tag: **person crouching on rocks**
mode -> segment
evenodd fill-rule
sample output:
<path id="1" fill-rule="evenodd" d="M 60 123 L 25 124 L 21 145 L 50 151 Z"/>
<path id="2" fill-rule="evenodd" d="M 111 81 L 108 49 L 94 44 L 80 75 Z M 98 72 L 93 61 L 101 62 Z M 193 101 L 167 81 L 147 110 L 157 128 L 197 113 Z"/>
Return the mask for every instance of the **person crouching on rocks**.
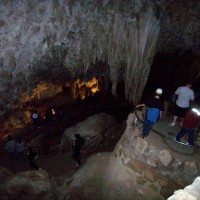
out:
<path id="1" fill-rule="evenodd" d="M 154 96 L 147 99 L 144 103 L 145 104 L 140 104 L 135 107 L 137 108 L 141 106 L 146 106 L 148 107 L 146 113 L 145 119 L 143 123 L 143 125 L 142 134 L 143 138 L 148 136 L 149 133 L 155 123 L 156 123 L 159 117 L 160 119 L 162 115 L 162 111 L 164 111 L 164 103 L 160 98 L 163 92 L 161 88 L 159 88 L 155 91 L 155 95 Z"/>

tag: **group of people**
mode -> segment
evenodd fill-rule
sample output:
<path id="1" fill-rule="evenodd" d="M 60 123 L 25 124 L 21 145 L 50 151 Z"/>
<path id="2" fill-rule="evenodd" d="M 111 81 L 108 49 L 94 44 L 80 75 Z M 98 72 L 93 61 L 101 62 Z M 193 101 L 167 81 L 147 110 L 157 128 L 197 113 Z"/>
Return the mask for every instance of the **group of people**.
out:
<path id="1" fill-rule="evenodd" d="M 29 160 L 30 168 L 33 169 L 40 169 L 38 165 L 36 163 L 38 156 L 38 155 L 35 150 L 31 147 L 25 144 L 26 143 L 22 141 L 20 137 L 19 136 L 17 142 L 13 139 L 11 135 L 8 135 L 6 144 L 5 145 L 5 149 L 7 152 L 9 156 L 12 163 L 13 163 L 17 160 L 20 160 L 25 161 L 27 157 L 28 162 Z"/>
<path id="2" fill-rule="evenodd" d="M 30 168 L 30 169 L 34 169 L 38 170 L 41 169 L 37 164 L 38 156 L 37 152 L 30 146 L 26 145 L 25 142 L 21 141 L 21 138 L 19 137 L 17 142 L 13 139 L 11 135 L 8 135 L 6 144 L 5 145 L 5 149 L 7 152 L 9 156 L 12 163 L 13 163 L 17 160 L 21 160 L 25 161 L 26 157 L 29 162 Z M 73 148 L 72 157 L 76 162 L 76 166 L 80 166 L 81 164 L 81 147 L 84 145 L 85 141 L 83 137 L 82 138 L 80 134 L 76 134 L 74 135 L 75 139 L 73 142 Z"/>
<path id="3" fill-rule="evenodd" d="M 194 145 L 195 134 L 195 130 L 200 121 L 200 107 L 197 105 L 190 105 L 193 100 L 194 102 L 194 92 L 191 88 L 192 86 L 192 82 L 187 82 L 185 86 L 177 87 L 179 88 L 175 91 L 176 99 L 173 120 L 169 125 L 174 127 L 179 117 L 181 120 L 181 128 L 175 139 L 176 141 L 180 142 L 181 139 L 184 135 L 188 133 L 188 144 L 190 145 Z M 157 120 L 162 118 L 162 113 L 164 110 L 164 103 L 160 98 L 163 92 L 162 88 L 158 88 L 155 92 L 154 96 L 149 98 L 142 104 L 137 105 L 136 108 L 137 108 L 141 106 L 147 106 L 147 109 L 145 118 L 143 123 L 142 134 L 143 138 L 148 136 L 149 133 L 153 126 L 157 121 Z M 198 127 L 199 131 L 200 129 L 200 124 Z"/>
<path id="4" fill-rule="evenodd" d="M 18 160 L 23 160 L 23 161 L 27 159 L 29 161 L 30 167 L 31 169 L 35 169 L 39 170 L 41 168 L 37 165 L 37 161 L 38 155 L 34 149 L 28 145 L 27 145 L 22 141 L 20 137 L 18 138 L 17 142 L 13 139 L 11 135 L 8 135 L 6 144 L 5 145 L 5 150 L 6 150 L 11 162 L 13 163 Z M 84 142 L 83 136 L 82 138 L 80 134 L 76 134 L 74 135 L 75 139 L 73 142 L 72 157 L 76 162 L 76 166 L 80 166 L 81 164 L 81 147 L 83 146 Z M 53 106 L 49 106 L 45 114 L 45 120 L 50 121 L 57 119 L 59 120 L 62 119 L 62 107 L 57 107 L 54 103 Z M 31 117 L 33 122 L 33 125 L 38 128 L 42 127 L 41 126 L 41 118 L 36 109 L 32 113 Z"/>
<path id="5" fill-rule="evenodd" d="M 13 139 L 11 135 L 8 135 L 6 144 L 5 145 L 5 149 L 7 152 L 10 158 L 11 162 L 15 162 L 17 160 L 24 160 L 25 158 L 25 154 L 24 156 L 25 150 L 25 144 L 22 140 L 21 142 L 21 138 L 19 137 L 17 142 Z"/>
<path id="6" fill-rule="evenodd" d="M 56 104 L 53 104 L 53 106 L 49 106 L 46 111 L 45 113 L 45 117 L 44 117 L 47 122 L 51 122 L 57 119 L 60 120 L 62 120 L 63 119 L 62 106 L 57 107 Z M 42 127 L 41 126 L 41 118 L 37 110 L 34 110 L 32 113 L 31 117 L 33 122 L 33 125 L 38 128 Z"/>

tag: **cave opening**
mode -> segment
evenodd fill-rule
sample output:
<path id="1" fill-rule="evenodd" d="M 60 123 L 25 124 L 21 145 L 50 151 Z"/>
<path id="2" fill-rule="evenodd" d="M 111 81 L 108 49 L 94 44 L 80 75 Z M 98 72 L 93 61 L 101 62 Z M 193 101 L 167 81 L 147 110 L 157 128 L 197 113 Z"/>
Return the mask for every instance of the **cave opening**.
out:
<path id="1" fill-rule="evenodd" d="M 161 88 L 163 89 L 163 93 L 162 98 L 167 101 L 169 101 L 171 97 L 179 86 L 185 85 L 187 81 L 192 81 L 193 83 L 192 89 L 194 90 L 195 94 L 196 100 L 199 100 L 200 84 L 199 86 L 200 74 L 200 57 L 191 51 L 189 50 L 183 53 L 179 50 L 175 51 L 177 52 L 171 53 L 157 53 L 153 60 L 149 76 L 145 87 L 143 93 L 141 100 L 141 101 L 150 95 L 154 94 L 154 93 L 157 88 Z"/>
<path id="2" fill-rule="evenodd" d="M 62 106 L 64 112 L 69 113 L 67 126 L 75 124 L 75 118 L 80 108 L 80 113 L 83 117 L 79 116 L 77 120 L 82 120 L 90 114 L 94 114 L 96 112 L 104 112 L 110 114 L 115 117 L 119 120 L 124 120 L 127 116 L 133 109 L 132 104 L 125 100 L 125 86 L 124 81 L 120 80 L 120 81 L 117 85 L 116 97 L 112 95 L 111 90 L 112 85 L 109 79 L 109 72 L 108 65 L 100 61 L 90 67 L 88 71 L 85 75 L 81 74 L 76 74 L 74 78 L 69 80 L 65 82 L 63 81 L 65 76 L 63 75 L 61 80 L 56 81 L 54 80 L 50 81 L 51 77 L 47 80 L 40 81 L 32 90 L 31 96 L 26 93 L 22 93 L 21 97 L 18 104 L 15 109 L 5 113 L 2 117 L 1 127 L 2 131 L 1 138 L 5 138 L 7 134 L 12 134 L 21 130 L 27 126 L 30 126 L 32 122 L 31 119 L 31 115 L 34 110 L 38 111 L 42 119 L 45 120 L 45 114 L 50 106 L 52 107 L 53 105 Z M 52 109 L 52 115 L 55 115 L 55 111 Z M 86 114 L 81 114 L 82 110 Z M 69 121 L 74 121 L 70 124 Z M 79 99 L 81 101 L 78 103 Z"/>

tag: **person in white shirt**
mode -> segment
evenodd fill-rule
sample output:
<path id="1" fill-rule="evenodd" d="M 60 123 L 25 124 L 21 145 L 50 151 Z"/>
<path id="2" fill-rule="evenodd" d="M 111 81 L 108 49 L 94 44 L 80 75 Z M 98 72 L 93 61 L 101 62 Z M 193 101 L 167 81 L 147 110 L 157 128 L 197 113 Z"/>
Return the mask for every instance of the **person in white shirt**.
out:
<path id="1" fill-rule="evenodd" d="M 177 95 L 176 105 L 175 106 L 175 110 L 174 114 L 173 121 L 170 125 L 171 126 L 175 126 L 176 122 L 178 117 L 182 119 L 185 117 L 186 114 L 188 110 L 190 105 L 190 101 L 193 101 L 194 99 L 194 92 L 191 88 L 192 86 L 192 82 L 187 82 L 186 86 L 182 86 L 178 88 L 175 92 L 175 95 Z M 181 121 L 181 126 L 182 124 L 182 120 Z"/>
<path id="2" fill-rule="evenodd" d="M 8 135 L 7 138 L 8 140 L 5 145 L 5 149 L 7 152 L 10 158 L 12 163 L 16 160 L 16 142 L 13 138 L 12 140 L 12 136 Z"/>

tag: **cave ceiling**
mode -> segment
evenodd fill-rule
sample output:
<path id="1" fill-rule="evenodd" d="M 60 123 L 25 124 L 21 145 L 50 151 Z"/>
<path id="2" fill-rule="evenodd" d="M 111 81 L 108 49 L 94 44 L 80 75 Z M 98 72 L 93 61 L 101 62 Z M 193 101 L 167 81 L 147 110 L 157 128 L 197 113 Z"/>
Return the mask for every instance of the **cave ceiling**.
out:
<path id="1" fill-rule="evenodd" d="M 112 93 L 116 96 L 116 88 L 119 81 L 124 80 L 125 84 L 125 93 L 126 99 L 130 102 L 136 103 L 140 98 L 148 78 L 153 58 L 158 52 L 167 53 L 191 51 L 199 56 L 200 52 L 199 35 L 200 25 L 199 21 L 200 17 L 200 1 L 174 0 L 100 0 L 96 1 L 88 0 L 22 0 L 18 1 L 10 0 L 1 0 L 0 5 L 0 93 L 1 97 L 0 101 L 0 110 L 12 108 L 13 104 L 19 101 L 20 96 L 24 93 L 31 95 L 32 91 L 39 82 L 66 82 L 79 77 L 101 76 L 112 82 Z M 98 65 L 95 70 L 95 63 L 101 62 L 106 65 Z"/>

